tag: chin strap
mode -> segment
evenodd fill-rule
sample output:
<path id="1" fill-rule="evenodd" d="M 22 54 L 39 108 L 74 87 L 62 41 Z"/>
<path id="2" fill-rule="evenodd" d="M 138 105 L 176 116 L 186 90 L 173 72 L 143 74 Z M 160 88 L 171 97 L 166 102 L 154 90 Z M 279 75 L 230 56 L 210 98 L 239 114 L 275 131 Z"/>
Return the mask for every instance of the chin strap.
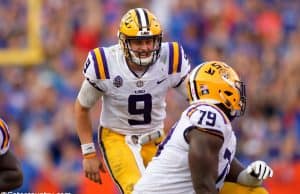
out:
<path id="1" fill-rule="evenodd" d="M 153 62 L 154 60 L 154 53 L 150 54 L 152 55 L 146 58 L 144 58 L 136 57 L 133 51 L 130 50 L 129 53 L 130 51 L 130 57 L 133 63 L 134 62 L 136 64 L 143 66 L 147 66 Z"/>

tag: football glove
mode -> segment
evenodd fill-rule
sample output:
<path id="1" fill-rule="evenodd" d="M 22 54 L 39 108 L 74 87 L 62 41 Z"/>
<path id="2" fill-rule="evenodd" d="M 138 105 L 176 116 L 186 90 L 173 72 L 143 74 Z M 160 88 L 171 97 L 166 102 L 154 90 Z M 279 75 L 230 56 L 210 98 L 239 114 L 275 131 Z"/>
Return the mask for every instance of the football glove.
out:
<path id="1" fill-rule="evenodd" d="M 253 162 L 249 165 L 242 171 L 240 173 L 238 176 L 237 181 L 239 183 L 247 186 L 251 186 L 255 187 L 256 186 L 260 186 L 264 180 L 268 178 L 273 176 L 273 171 L 270 166 L 269 166 L 263 161 L 258 160 Z"/>

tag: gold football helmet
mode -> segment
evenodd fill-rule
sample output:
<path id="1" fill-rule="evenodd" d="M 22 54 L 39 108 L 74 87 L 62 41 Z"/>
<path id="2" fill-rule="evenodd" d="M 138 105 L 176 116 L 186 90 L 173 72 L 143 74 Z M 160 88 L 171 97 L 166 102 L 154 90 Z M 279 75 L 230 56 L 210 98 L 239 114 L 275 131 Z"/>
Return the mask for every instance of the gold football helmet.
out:
<path id="1" fill-rule="evenodd" d="M 209 61 L 201 64 L 197 66 L 191 71 L 187 85 L 188 92 L 190 103 L 198 101 L 209 102 L 215 104 L 221 104 L 230 111 L 230 116 L 240 116 L 244 113 L 246 105 L 245 86 L 233 68 L 229 66 L 223 62 L 217 61 Z"/>
<path id="2" fill-rule="evenodd" d="M 124 51 L 125 57 L 136 64 L 146 66 L 150 65 L 156 62 L 158 58 L 160 52 L 162 37 L 162 31 L 161 26 L 157 19 L 149 10 L 142 8 L 134 8 L 136 9 L 131 9 L 122 17 L 118 33 L 119 43 Z M 132 50 L 130 46 L 130 40 L 142 40 L 145 39 L 153 39 L 154 47 L 150 56 L 146 58 L 141 58 L 141 53 L 137 51 Z"/>

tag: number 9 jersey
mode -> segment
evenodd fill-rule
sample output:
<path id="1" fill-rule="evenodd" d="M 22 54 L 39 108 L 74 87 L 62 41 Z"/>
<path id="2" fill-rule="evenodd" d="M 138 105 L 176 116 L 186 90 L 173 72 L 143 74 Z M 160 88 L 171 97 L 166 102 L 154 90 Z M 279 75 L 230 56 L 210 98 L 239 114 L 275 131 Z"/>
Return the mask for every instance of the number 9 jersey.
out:
<path id="1" fill-rule="evenodd" d="M 103 47 L 97 48 L 89 52 L 83 72 L 85 77 L 95 88 L 102 92 L 102 107 L 100 119 L 100 125 L 109 128 L 118 133 L 129 135 L 140 135 L 154 130 L 163 128 L 163 124 L 166 114 L 165 108 L 166 104 L 165 100 L 167 92 L 169 88 L 186 88 L 184 87 L 178 87 L 182 84 L 190 69 L 190 64 L 181 46 L 177 42 L 167 43 L 162 43 L 160 55 L 158 60 L 148 68 L 140 77 L 128 67 L 122 49 L 119 44 L 108 47 Z"/>
<path id="2" fill-rule="evenodd" d="M 2 155 L 6 153 L 8 151 L 10 143 L 10 136 L 7 125 L 1 118 L 0 121 L 0 155 Z"/>

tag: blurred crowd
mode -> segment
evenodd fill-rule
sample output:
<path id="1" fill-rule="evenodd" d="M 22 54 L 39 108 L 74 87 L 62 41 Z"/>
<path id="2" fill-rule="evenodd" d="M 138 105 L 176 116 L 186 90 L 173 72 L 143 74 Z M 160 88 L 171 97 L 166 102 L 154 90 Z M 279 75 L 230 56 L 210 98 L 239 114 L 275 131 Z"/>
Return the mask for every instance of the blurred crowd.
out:
<path id="1" fill-rule="evenodd" d="M 164 32 L 164 41 L 178 41 L 184 48 L 193 65 L 209 60 L 221 60 L 234 67 L 245 81 L 247 89 L 247 113 L 233 124 L 238 137 L 238 157 L 246 166 L 251 160 L 262 159 L 271 163 L 275 171 L 273 181 L 287 185 L 300 178 L 299 171 L 295 170 L 300 161 L 300 9 L 300 1 L 294 0 L 187 0 L 183 1 L 177 0 L 168 1 L 154 0 L 91 0 L 87 1 L 77 0 L 43 0 L 41 12 L 41 37 L 45 61 L 41 64 L 29 66 L 0 64 L 0 116 L 8 122 L 13 142 L 12 148 L 22 162 L 25 175 L 24 185 L 17 191 L 44 191 L 45 185 L 53 191 L 79 193 L 83 190 L 80 143 L 77 137 L 74 123 L 73 106 L 78 90 L 83 79 L 82 71 L 84 61 L 89 50 L 99 46 L 108 46 L 118 42 L 117 31 L 121 16 L 130 8 L 143 7 L 150 9 L 161 21 Z M 22 48 L 26 47 L 27 34 L 26 29 L 27 1 L 19 0 L 0 0 L 0 49 Z M 166 129 L 178 118 L 183 107 L 178 107 L 178 102 L 181 98 L 170 91 Z M 98 123 L 99 108 L 93 109 L 93 123 L 96 135 Z M 275 183 L 266 184 L 271 190 Z"/>

